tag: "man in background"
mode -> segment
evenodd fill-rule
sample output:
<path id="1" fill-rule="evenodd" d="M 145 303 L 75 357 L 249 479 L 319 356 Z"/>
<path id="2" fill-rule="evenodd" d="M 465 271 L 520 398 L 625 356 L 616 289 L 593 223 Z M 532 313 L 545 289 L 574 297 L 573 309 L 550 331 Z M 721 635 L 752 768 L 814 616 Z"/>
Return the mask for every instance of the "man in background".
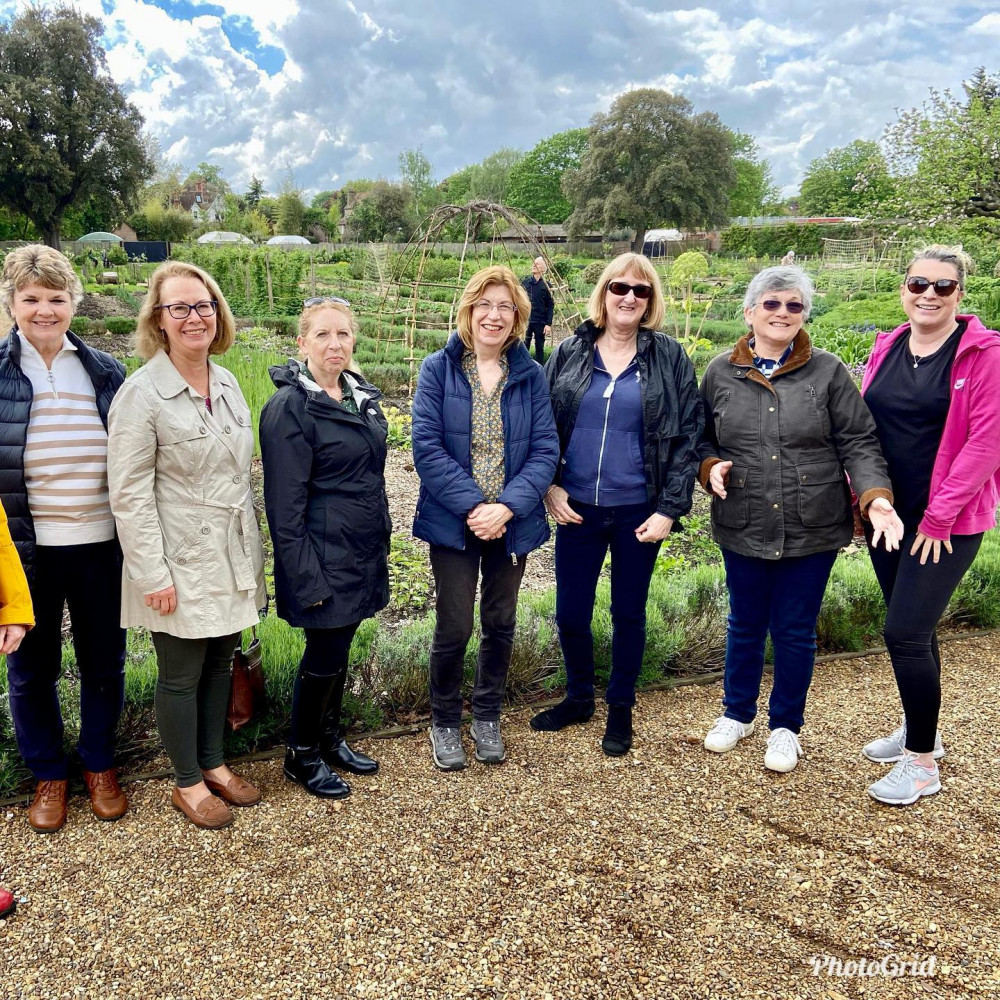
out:
<path id="1" fill-rule="evenodd" d="M 554 309 L 554 299 L 544 279 L 547 267 L 544 257 L 538 256 L 533 261 L 530 275 L 523 279 L 522 284 L 531 302 L 531 309 L 524 341 L 530 352 L 533 339 L 535 339 L 535 360 L 541 365 L 544 360 L 544 340 L 551 332 Z"/>

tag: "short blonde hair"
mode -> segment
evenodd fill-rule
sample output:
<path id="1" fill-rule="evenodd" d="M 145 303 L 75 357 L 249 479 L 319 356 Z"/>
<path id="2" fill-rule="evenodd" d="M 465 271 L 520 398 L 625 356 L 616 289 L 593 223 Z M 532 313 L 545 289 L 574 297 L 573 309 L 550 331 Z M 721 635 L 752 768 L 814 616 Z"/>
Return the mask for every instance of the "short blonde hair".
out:
<path id="1" fill-rule="evenodd" d="M 159 350 L 168 350 L 168 345 L 159 323 L 158 308 L 162 303 L 161 299 L 163 283 L 174 277 L 197 279 L 204 284 L 210 295 L 217 303 L 217 328 L 215 337 L 209 348 L 209 355 L 220 355 L 226 353 L 235 341 L 235 322 L 231 311 L 216 281 L 207 272 L 191 263 L 179 261 L 169 261 L 160 265 L 150 277 L 148 291 L 139 313 L 133 340 L 133 347 L 136 354 L 146 360 L 151 359 Z"/>
<path id="2" fill-rule="evenodd" d="M 67 258 L 59 251 L 45 245 L 34 244 L 20 247 L 10 252 L 4 259 L 2 277 L 0 281 L 0 301 L 12 316 L 15 293 L 29 285 L 36 284 L 49 289 L 69 292 L 74 309 L 79 306 L 84 294 L 81 281 Z"/>
<path id="3" fill-rule="evenodd" d="M 907 266 L 904 274 L 907 278 L 915 264 L 922 260 L 935 260 L 954 267 L 959 283 L 959 288 L 964 291 L 967 277 L 973 267 L 973 261 L 969 254 L 965 252 L 960 245 L 952 246 L 941 244 L 931 244 L 914 252 Z"/>
<path id="4" fill-rule="evenodd" d="M 588 316 L 595 326 L 602 329 L 606 326 L 607 320 L 606 299 L 607 287 L 609 283 L 632 271 L 642 276 L 652 287 L 652 294 L 640 321 L 640 325 L 655 330 L 662 324 L 665 313 L 665 301 L 659 276 L 648 258 L 641 254 L 627 252 L 613 259 L 604 269 L 587 303 Z"/>
<path id="5" fill-rule="evenodd" d="M 359 331 L 359 325 L 357 319 L 350 306 L 345 302 L 340 302 L 329 300 L 325 300 L 303 308 L 298 320 L 298 337 L 306 338 L 311 331 L 317 314 L 323 309 L 332 309 L 347 317 L 356 343 Z M 361 371 L 352 357 L 346 369 L 361 376 Z M 302 349 L 300 344 L 300 360 L 304 360 Z"/>
<path id="6" fill-rule="evenodd" d="M 502 265 L 492 265 L 477 272 L 470 278 L 460 298 L 457 316 L 458 334 L 467 349 L 472 350 L 474 345 L 471 316 L 475 303 L 479 301 L 489 286 L 497 285 L 505 289 L 510 295 L 516 310 L 514 326 L 501 350 L 505 351 L 523 337 L 530 315 L 530 301 L 521 283 L 510 268 Z"/>

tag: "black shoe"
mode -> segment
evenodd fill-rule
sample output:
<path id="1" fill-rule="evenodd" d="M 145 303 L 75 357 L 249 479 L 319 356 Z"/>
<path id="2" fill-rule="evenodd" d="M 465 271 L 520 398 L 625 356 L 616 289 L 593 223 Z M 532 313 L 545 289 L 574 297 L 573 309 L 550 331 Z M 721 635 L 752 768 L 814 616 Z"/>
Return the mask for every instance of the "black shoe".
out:
<path id="1" fill-rule="evenodd" d="M 595 710 L 595 705 L 593 701 L 573 701 L 565 699 L 552 708 L 542 712 L 530 719 L 530 727 L 537 731 L 555 732 L 573 724 L 582 724 L 590 720 Z"/>
<path id="2" fill-rule="evenodd" d="M 358 775 L 371 775 L 377 773 L 379 768 L 378 762 L 364 754 L 356 751 L 349 747 L 341 735 L 336 741 L 321 747 L 321 756 L 329 767 L 345 771 Z"/>
<path id="3" fill-rule="evenodd" d="M 630 751 L 632 744 L 632 710 L 630 706 L 609 706 L 605 735 L 602 741 L 602 749 L 607 756 L 623 756 Z"/>
<path id="4" fill-rule="evenodd" d="M 311 794 L 321 798 L 337 799 L 347 797 L 351 792 L 350 786 L 331 770 L 321 757 L 318 748 L 287 747 L 283 770 L 286 778 L 301 785 Z"/>

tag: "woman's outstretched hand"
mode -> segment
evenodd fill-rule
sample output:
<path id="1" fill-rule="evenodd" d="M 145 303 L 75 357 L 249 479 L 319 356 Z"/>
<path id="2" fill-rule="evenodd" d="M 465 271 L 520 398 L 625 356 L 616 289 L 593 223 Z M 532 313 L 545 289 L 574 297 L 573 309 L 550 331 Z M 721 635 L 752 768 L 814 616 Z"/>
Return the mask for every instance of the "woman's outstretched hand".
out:
<path id="1" fill-rule="evenodd" d="M 941 540 L 931 538 L 918 531 L 910 552 L 911 557 L 915 555 L 920 551 L 920 564 L 925 566 L 929 553 L 932 557 L 932 562 L 936 564 L 939 562 L 942 546 L 948 554 L 952 554 L 952 546 L 949 539 Z"/>
<path id="2" fill-rule="evenodd" d="M 889 501 L 883 497 L 878 497 L 869 504 L 866 512 L 873 529 L 871 548 L 877 548 L 880 539 L 884 539 L 886 551 L 898 550 L 904 531 L 904 526 Z"/>

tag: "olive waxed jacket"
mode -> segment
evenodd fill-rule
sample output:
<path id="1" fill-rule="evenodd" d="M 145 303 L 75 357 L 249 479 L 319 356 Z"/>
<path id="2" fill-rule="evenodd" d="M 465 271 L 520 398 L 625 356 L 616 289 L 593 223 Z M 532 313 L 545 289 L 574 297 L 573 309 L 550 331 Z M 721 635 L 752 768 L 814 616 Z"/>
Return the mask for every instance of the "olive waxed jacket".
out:
<path id="1" fill-rule="evenodd" d="M 699 449 L 699 480 L 710 493 L 709 472 L 718 461 L 731 461 L 725 501 L 713 495 L 711 513 L 713 536 L 719 545 L 739 554 L 767 559 L 801 556 L 847 546 L 853 535 L 852 499 L 845 468 L 864 512 L 877 495 L 892 500 L 891 484 L 876 436 L 874 421 L 845 365 L 834 354 L 812 347 L 806 331 L 798 332 L 791 356 L 768 380 L 754 367 L 748 334 L 740 339 L 730 354 L 717 356 L 707 367 L 701 385 L 707 425 Z"/>

